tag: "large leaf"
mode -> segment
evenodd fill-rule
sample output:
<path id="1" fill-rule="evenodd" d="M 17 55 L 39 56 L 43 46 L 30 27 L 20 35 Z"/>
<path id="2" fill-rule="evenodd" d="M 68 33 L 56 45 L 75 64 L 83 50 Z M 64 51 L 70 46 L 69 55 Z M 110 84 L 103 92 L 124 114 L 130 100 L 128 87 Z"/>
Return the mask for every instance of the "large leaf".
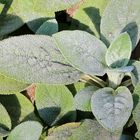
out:
<path id="1" fill-rule="evenodd" d="M 53 34 L 58 32 L 58 24 L 56 20 L 54 19 L 50 19 L 52 20 L 48 20 L 42 24 L 36 32 L 36 34 L 48 35 L 52 36 L 50 35 L 54 35 Z"/>
<path id="2" fill-rule="evenodd" d="M 110 0 L 85 0 L 87 1 L 83 1 L 78 7 L 78 9 L 76 9 L 73 15 L 74 16 L 72 17 L 80 22 L 78 25 L 78 29 L 80 29 L 91 33 L 98 37 L 100 36 L 100 22 L 102 14 L 107 4 Z M 75 26 L 75 21 L 73 21 L 72 24 L 72 26 Z M 77 25 L 76 28 L 77 30 Z"/>
<path id="3" fill-rule="evenodd" d="M 68 64 L 65 61 L 61 54 L 55 46 L 55 45 L 51 37 L 47 36 L 39 35 L 23 35 L 25 36 L 14 37 L 7 39 L 4 40 L 0 42 L 0 58 L 1 56 L 0 63 L 0 73 L 7 75 L 12 78 L 16 79 L 23 82 L 30 83 L 35 83 L 42 82 L 40 83 L 59 84 L 67 84 L 72 83 L 76 81 L 80 78 L 81 73 L 73 68 Z"/>
<path id="4" fill-rule="evenodd" d="M 129 118 L 131 114 L 131 112 L 133 108 L 133 101 L 132 96 L 129 90 L 125 87 L 120 87 L 115 90 L 115 92 L 112 88 L 106 87 L 105 88 L 95 91 L 92 97 L 91 102 L 92 111 L 96 118 L 102 126 L 112 132 L 118 131 L 122 130 L 124 125 L 125 125 Z"/>
<path id="5" fill-rule="evenodd" d="M 60 50 L 66 59 L 76 68 L 88 74 L 95 75 L 104 75 L 106 70 L 105 65 L 105 54 L 107 49 L 105 45 L 98 39 L 92 35 L 83 31 L 78 31 L 63 31 L 58 33 L 53 36 L 55 39 Z"/>
<path id="6" fill-rule="evenodd" d="M 107 65 L 114 68 L 119 67 L 123 67 L 127 65 L 129 61 L 131 54 L 132 49 L 132 45 L 131 40 L 128 34 L 126 33 L 122 33 L 124 34 L 118 35 L 120 36 L 116 38 L 111 44 L 107 51 L 106 55 L 105 59 L 106 57 L 106 61 Z"/>
<path id="7" fill-rule="evenodd" d="M 7 111 L 9 114 L 11 118 L 12 123 L 12 127 L 14 127 L 22 121 L 27 120 L 36 120 L 34 112 L 34 107 L 30 101 L 23 95 L 20 93 L 13 95 L 0 95 L 0 102 L 7 110 Z"/>
<path id="8" fill-rule="evenodd" d="M 62 121 L 75 121 L 76 114 L 75 109 L 73 97 L 71 93 L 64 85 L 60 86 L 60 85 L 55 86 L 51 85 L 47 85 L 37 84 L 36 86 L 35 99 L 37 108 L 40 116 L 47 124 L 52 125 L 56 124 L 57 123 L 62 119 Z"/>
<path id="9" fill-rule="evenodd" d="M 84 120 L 83 122 L 79 123 L 69 123 L 58 127 L 49 131 L 48 136 L 45 140 L 86 140 L 84 139 L 91 140 L 101 140 L 103 138 L 105 140 L 119 140 L 120 136 L 120 134 L 115 134 L 111 133 L 106 130 L 101 126 L 99 124 L 96 120 Z"/>
<path id="10" fill-rule="evenodd" d="M 40 0 L 42 1 L 36 0 L 23 0 L 25 1 L 21 0 L 13 0 L 11 6 L 11 7 L 8 12 L 8 13 L 15 14 L 20 17 L 22 18 L 22 20 L 26 22 L 37 19 L 38 18 L 46 17 L 50 17 L 55 16 L 55 12 L 58 11 L 64 10 L 80 1 L 81 0 L 71 0 L 67 1 L 57 0 Z"/>
<path id="11" fill-rule="evenodd" d="M 11 128 L 11 120 L 9 115 L 7 111 L 1 103 L 0 104 L 0 138 L 2 136 L 3 137 L 7 135 L 9 129 L 10 131 Z"/>
<path id="12" fill-rule="evenodd" d="M 106 9 L 103 15 L 101 22 L 101 26 L 102 40 L 103 40 L 108 44 L 112 42 L 121 32 L 123 32 L 127 31 L 129 34 L 132 40 L 133 48 L 134 49 L 139 40 L 140 36 L 140 20 L 139 16 L 140 10 L 140 1 L 138 0 L 116 0 L 111 0 Z"/>
<path id="13" fill-rule="evenodd" d="M 35 121 L 28 121 L 23 123 L 22 123 L 13 129 L 12 131 L 7 139 L 8 140 L 39 140 L 40 134 L 41 136 L 42 128 L 43 128 L 41 124 Z"/>
<path id="14" fill-rule="evenodd" d="M 0 75 L 0 94 L 12 94 L 16 92 L 19 92 L 25 89 L 28 85 L 28 84 L 16 81 L 17 80 L 11 79 L 3 75 Z"/>
<path id="15" fill-rule="evenodd" d="M 98 87 L 94 86 L 90 86 L 88 87 L 87 87 L 81 90 L 76 94 L 74 98 L 75 104 L 76 109 L 83 111 L 91 111 L 91 98 L 94 93 L 97 89 L 100 89 Z"/>

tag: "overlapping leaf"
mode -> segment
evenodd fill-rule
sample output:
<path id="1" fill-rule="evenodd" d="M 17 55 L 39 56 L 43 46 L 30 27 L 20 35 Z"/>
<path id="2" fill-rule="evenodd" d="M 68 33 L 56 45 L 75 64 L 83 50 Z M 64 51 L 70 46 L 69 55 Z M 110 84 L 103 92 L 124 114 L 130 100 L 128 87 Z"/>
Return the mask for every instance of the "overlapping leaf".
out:
<path id="1" fill-rule="evenodd" d="M 53 36 L 55 39 L 58 46 L 58 47 L 64 56 L 70 63 L 72 65 L 76 68 L 80 70 L 85 73 L 92 75 L 100 75 L 100 76 L 104 75 L 106 71 L 105 60 L 105 54 L 107 49 L 105 45 L 98 39 L 92 35 L 83 31 L 78 31 L 78 30 L 76 31 L 63 31 L 59 33 L 53 35 Z"/>
<path id="2" fill-rule="evenodd" d="M 1 56 L 0 63 L 0 73 L 7 75 L 10 77 L 26 83 L 35 83 L 42 82 L 40 83 L 59 84 L 70 84 L 80 79 L 81 73 L 68 64 L 64 59 L 59 51 L 55 46 L 55 44 L 51 37 L 47 36 L 39 35 L 23 35 L 25 36 L 14 37 L 7 39 L 4 40 L 0 42 L 0 58 Z"/>
<path id="3" fill-rule="evenodd" d="M 45 140 L 86 140 L 84 139 L 91 140 L 102 140 L 100 139 L 104 138 L 104 140 L 118 140 L 120 138 L 120 134 L 114 134 L 109 132 L 102 127 L 97 121 L 93 120 L 87 120 L 89 119 L 85 120 L 81 123 L 69 123 L 58 127 L 49 131 L 48 136 Z"/>
<path id="4" fill-rule="evenodd" d="M 59 122 L 60 120 L 68 122 L 69 121 L 75 121 L 76 114 L 73 97 L 70 91 L 63 85 L 62 86 L 58 85 L 55 86 L 51 85 L 50 86 L 48 85 L 37 84 L 35 95 L 35 99 L 37 108 L 40 116 L 47 124 L 52 125 L 53 125 Z"/>
<path id="5" fill-rule="evenodd" d="M 22 123 L 13 129 L 8 138 L 6 139 L 9 140 L 38 140 L 41 134 L 42 130 L 42 128 L 43 128 L 41 124 L 35 121 L 28 121 L 23 123 Z"/>
<path id="6" fill-rule="evenodd" d="M 103 41 L 107 43 L 105 44 L 109 44 L 122 32 L 123 32 L 127 31 L 129 34 L 131 38 L 133 46 L 133 50 L 135 48 L 137 43 L 138 43 L 140 36 L 140 20 L 139 16 L 140 10 L 140 1 L 138 0 L 116 0 L 111 0 L 109 4 L 107 6 L 101 20 L 101 28 L 102 40 L 105 40 Z"/>

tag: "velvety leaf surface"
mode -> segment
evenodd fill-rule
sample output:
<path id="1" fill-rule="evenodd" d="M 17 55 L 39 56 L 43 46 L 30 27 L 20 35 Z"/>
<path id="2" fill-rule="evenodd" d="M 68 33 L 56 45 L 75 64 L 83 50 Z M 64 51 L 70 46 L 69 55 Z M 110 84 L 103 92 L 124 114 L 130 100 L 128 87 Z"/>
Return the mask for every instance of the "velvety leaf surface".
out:
<path id="1" fill-rule="evenodd" d="M 140 10 L 140 1 L 138 0 L 116 0 L 111 0 L 109 4 L 108 4 L 102 17 L 101 23 L 101 27 L 102 39 L 107 44 L 111 43 L 121 32 L 123 32 L 127 31 L 132 39 L 133 49 L 135 48 L 137 43 L 138 43 L 140 36 L 140 20 L 139 16 Z"/>
<path id="2" fill-rule="evenodd" d="M 107 51 L 106 55 L 105 59 L 106 57 L 106 62 L 108 66 L 115 68 L 116 67 L 123 67 L 127 65 L 129 61 L 131 54 L 132 49 L 132 45 L 131 40 L 128 34 L 126 33 L 122 33 L 124 34 L 119 35 L 111 44 Z"/>
<path id="3" fill-rule="evenodd" d="M 54 42 L 51 37 L 47 36 L 39 35 L 23 35 L 25 36 L 14 37 L 7 39 L 4 40 L 0 42 L 0 58 L 1 56 L 0 63 L 0 73 L 7 75 L 12 78 L 16 79 L 23 82 L 30 83 L 38 83 L 61 84 L 67 84 L 72 83 L 80 79 L 81 73 L 73 68 L 68 64 L 67 64 L 59 51 L 55 46 Z"/>
<path id="4" fill-rule="evenodd" d="M 22 123 L 14 128 L 7 139 L 8 140 L 39 140 L 40 134 L 41 136 L 42 128 L 43 128 L 41 124 L 39 122 L 33 121 L 28 121 L 23 123 Z"/>
<path id="5" fill-rule="evenodd" d="M 84 89 L 86 85 L 84 85 L 86 84 L 82 82 L 78 82 L 74 84 L 76 91 L 77 92 L 78 92 L 83 89 Z"/>
<path id="6" fill-rule="evenodd" d="M 138 130 L 136 134 L 136 136 L 139 140 L 140 138 L 140 84 L 139 82 L 135 88 L 133 96 L 133 99 L 135 104 L 134 105 L 133 114 L 133 118 L 136 124 Z"/>
<path id="7" fill-rule="evenodd" d="M 91 105 L 92 111 L 94 115 L 101 125 L 105 128 L 112 132 L 118 131 L 122 130 L 124 125 L 125 125 L 129 118 L 131 114 L 131 112 L 133 108 L 133 101 L 132 96 L 128 88 L 121 86 L 123 87 L 118 87 L 115 91 L 111 88 L 110 87 L 106 87 L 98 90 L 94 92 L 93 96 L 92 94 Z"/>
<path id="8" fill-rule="evenodd" d="M 85 88 L 83 89 L 82 89 L 76 94 L 74 98 L 75 104 L 76 109 L 83 111 L 91 111 L 91 98 L 95 91 L 99 89 L 98 87 L 94 86 L 90 86 Z"/>
<path id="9" fill-rule="evenodd" d="M 54 35 L 53 34 L 58 32 L 58 24 L 56 20 L 54 19 L 50 20 L 48 20 L 42 24 L 36 32 L 36 34 L 48 35 L 52 36 L 50 35 Z"/>
<path id="10" fill-rule="evenodd" d="M 36 104 L 40 117 L 49 125 L 53 125 L 60 121 L 61 119 L 67 122 L 70 121 L 75 121 L 76 114 L 75 109 L 73 97 L 70 91 L 63 85 L 62 86 L 58 85 L 45 85 L 37 84 L 36 87 L 35 98 Z M 66 120 L 65 118 L 66 116 Z"/>
<path id="11" fill-rule="evenodd" d="M 58 47 L 64 56 L 70 63 L 72 65 L 76 68 L 80 70 L 85 73 L 92 75 L 104 75 L 106 70 L 105 65 L 105 54 L 107 49 L 105 45 L 98 39 L 92 35 L 83 31 L 78 31 L 63 31 L 58 33 L 52 36 L 55 38 Z"/>
<path id="12" fill-rule="evenodd" d="M 7 111 L 1 103 L 0 104 L 0 136 L 4 136 L 7 135 L 9 129 L 10 131 L 11 128 L 11 120 L 9 115 Z"/>
<path id="13" fill-rule="evenodd" d="M 78 25 L 78 29 L 86 31 L 93 34 L 98 37 L 100 36 L 100 22 L 102 14 L 107 4 L 110 0 L 85 0 L 87 1 L 83 1 L 78 7 L 73 14 L 73 18 L 79 21 L 80 23 Z M 73 26 L 75 26 L 75 22 L 73 20 L 72 25 Z"/>
<path id="14" fill-rule="evenodd" d="M 0 95 L 0 102 L 7 110 L 7 111 L 9 114 L 11 118 L 12 123 L 12 127 L 14 127 L 22 121 L 27 120 L 31 120 L 36 119 L 35 116 L 34 112 L 34 108 L 32 104 L 25 96 L 20 93 L 13 95 Z"/>
<path id="15" fill-rule="evenodd" d="M 49 131 L 48 137 L 44 140 L 85 140 L 85 137 L 88 140 L 102 140 L 100 139 L 104 138 L 104 140 L 118 140 L 120 138 L 120 134 L 114 134 L 109 132 L 102 127 L 97 121 L 93 120 L 85 120 L 81 123 L 70 123 L 60 126 Z"/>
<path id="16" fill-rule="evenodd" d="M 29 85 L 21 82 L 19 82 L 13 79 L 11 79 L 3 75 L 0 75 L 0 94 L 12 94 L 16 92 L 19 92 L 25 89 L 25 88 Z"/>

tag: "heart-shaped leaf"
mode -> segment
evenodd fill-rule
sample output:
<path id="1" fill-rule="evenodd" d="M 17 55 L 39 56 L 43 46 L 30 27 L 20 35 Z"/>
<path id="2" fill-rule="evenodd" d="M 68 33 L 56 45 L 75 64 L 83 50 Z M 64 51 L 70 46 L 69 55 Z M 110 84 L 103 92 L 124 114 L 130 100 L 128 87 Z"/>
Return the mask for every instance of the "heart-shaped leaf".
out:
<path id="1" fill-rule="evenodd" d="M 122 130 L 124 125 L 125 125 L 129 118 L 131 114 L 131 112 L 133 108 L 133 101 L 132 96 L 130 92 L 127 87 L 125 87 L 121 86 L 123 87 L 118 87 L 115 91 L 111 88 L 107 87 L 98 90 L 94 92 L 94 93 L 91 100 L 91 105 L 92 111 L 96 118 L 102 126 L 109 130 L 109 131 L 113 132 Z"/>
<path id="2" fill-rule="evenodd" d="M 119 134 L 111 133 L 106 130 L 95 120 L 94 120 L 87 119 L 82 122 L 78 123 L 71 123 L 65 124 L 56 128 L 52 129 L 49 130 L 48 137 L 47 136 L 45 140 L 86 140 L 84 139 L 91 140 L 102 140 L 100 139 L 104 138 L 104 140 L 119 140 L 120 136 L 120 132 Z"/>
<path id="3" fill-rule="evenodd" d="M 10 130 L 12 125 L 11 124 L 11 120 L 9 115 L 7 111 L 1 103 L 0 104 L 0 137 L 3 137 L 7 136 L 8 132 L 9 134 L 8 130 Z"/>
<path id="4" fill-rule="evenodd" d="M 74 98 L 75 104 L 76 109 L 83 111 L 91 111 L 91 98 L 95 91 L 99 89 L 98 87 L 94 86 L 91 86 L 87 87 L 81 90 L 76 94 Z"/>
<path id="5" fill-rule="evenodd" d="M 19 82 L 13 79 L 11 79 L 3 75 L 0 75 L 0 94 L 12 94 L 16 92 L 19 92 L 25 89 L 25 88 L 29 85 L 21 82 Z"/>
<path id="6" fill-rule="evenodd" d="M 37 120 L 37 118 L 34 113 L 34 107 L 30 101 L 23 95 L 20 93 L 16 93 L 18 94 L 8 95 L 0 95 L 0 102 L 6 109 L 11 118 L 12 123 L 12 127 L 14 127 L 22 121 L 29 120 Z"/>
<path id="7" fill-rule="evenodd" d="M 132 41 L 133 50 L 135 48 L 139 40 L 140 36 L 140 20 L 139 16 L 140 10 L 140 1 L 138 0 L 116 0 L 111 0 L 109 4 L 107 6 L 101 20 L 101 28 L 102 40 L 105 40 L 103 41 L 107 43 L 105 44 L 110 44 L 120 33 L 124 32 L 128 32 Z"/>
<path id="8" fill-rule="evenodd" d="M 74 104 L 74 100 L 72 95 L 70 91 L 63 85 L 62 86 L 58 85 L 46 85 L 38 84 L 36 85 L 35 98 L 37 109 L 41 118 L 49 125 L 53 125 L 57 123 L 62 120 L 62 121 L 66 122 L 71 121 L 75 121 L 76 113 Z"/>
<path id="9" fill-rule="evenodd" d="M 131 54 L 132 49 L 132 45 L 131 40 L 128 34 L 126 33 L 121 33 L 123 34 L 119 35 L 120 36 L 116 38 L 111 44 L 106 53 L 106 61 L 107 65 L 113 68 L 119 67 L 123 67 L 127 65 L 129 61 Z"/>
<path id="10" fill-rule="evenodd" d="M 7 39 L 4 40 L 0 42 L 0 55 L 1 59 L 0 60 L 0 73 L 20 81 L 27 83 L 38 83 L 61 84 L 69 84 L 79 80 L 81 73 L 75 69 L 67 63 L 66 62 L 57 48 L 52 38 L 48 36 L 38 35 L 23 35 L 25 36 L 14 37 Z"/>
<path id="11" fill-rule="evenodd" d="M 64 56 L 68 61 L 72 65 L 76 68 L 80 70 L 85 73 L 92 75 L 104 75 L 106 70 L 105 61 L 105 54 L 107 49 L 105 45 L 98 39 L 92 35 L 86 32 L 76 30 L 78 31 L 63 31 L 53 35 L 53 36 L 55 39 L 58 46 L 58 47 Z"/>
<path id="12" fill-rule="evenodd" d="M 58 24 L 56 20 L 54 19 L 50 19 L 52 20 L 48 20 L 42 24 L 36 32 L 36 34 L 48 35 L 52 36 L 50 35 L 54 35 L 53 34 L 58 32 Z"/>
<path id="13" fill-rule="evenodd" d="M 42 132 L 42 128 L 43 128 L 41 124 L 39 122 L 33 121 L 28 121 L 23 123 L 22 123 L 14 128 L 7 139 L 8 140 L 39 140 L 39 138 Z"/>

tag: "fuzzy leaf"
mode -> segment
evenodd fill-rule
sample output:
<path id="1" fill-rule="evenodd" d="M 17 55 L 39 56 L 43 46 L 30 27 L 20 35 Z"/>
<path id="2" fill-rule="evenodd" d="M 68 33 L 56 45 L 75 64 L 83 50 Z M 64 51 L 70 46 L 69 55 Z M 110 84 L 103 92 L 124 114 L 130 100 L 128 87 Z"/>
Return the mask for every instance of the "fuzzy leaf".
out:
<path id="1" fill-rule="evenodd" d="M 50 20 L 48 20 L 42 24 L 36 32 L 36 34 L 48 35 L 52 36 L 50 35 L 54 35 L 53 34 L 58 32 L 58 24 L 56 20 L 54 19 Z"/>
<path id="2" fill-rule="evenodd" d="M 115 92 L 112 88 L 106 87 L 105 88 L 95 91 L 92 97 L 91 101 L 91 105 L 92 111 L 96 118 L 102 126 L 112 132 L 114 132 L 122 130 L 124 125 L 125 125 L 129 118 L 131 114 L 132 108 L 133 110 L 133 101 L 132 96 L 129 90 L 125 87 L 120 87 L 115 90 Z"/>
<path id="3" fill-rule="evenodd" d="M 0 95 L 0 103 L 5 107 L 11 118 L 12 123 L 12 127 L 14 127 L 20 123 L 21 121 L 30 120 L 34 120 L 34 119 L 36 120 L 34 112 L 34 107 L 30 101 L 23 95 L 20 93 L 16 93 L 18 94 L 8 95 Z"/>
<path id="4" fill-rule="evenodd" d="M 0 137 L 4 137 L 5 136 L 10 132 L 7 131 L 11 129 L 11 120 L 9 115 L 7 111 L 1 103 L 0 104 Z"/>
<path id="5" fill-rule="evenodd" d="M 76 94 L 74 98 L 75 104 L 76 109 L 83 111 L 91 111 L 91 98 L 95 91 L 99 89 L 98 87 L 94 86 L 91 86 L 87 87 L 81 90 Z"/>
<path id="6" fill-rule="evenodd" d="M 25 1 L 21 0 L 13 0 L 11 5 L 11 9 L 8 12 L 8 13 L 15 14 L 22 18 L 23 21 L 28 22 L 39 18 L 46 17 L 54 17 L 56 11 L 60 11 L 66 9 L 80 1 L 81 0 L 62 0 L 64 1 L 60 0 L 40 0 L 42 1 L 34 0 L 23 0 Z"/>
<path id="7" fill-rule="evenodd" d="M 72 83 L 79 80 L 81 73 L 73 68 L 68 64 L 65 61 L 61 54 L 55 46 L 55 45 L 51 37 L 47 36 L 39 35 L 23 35 L 25 36 L 14 37 L 7 39 L 4 40 L 0 42 L 0 58 L 1 56 L 0 63 L 0 73 L 20 81 L 27 83 L 38 83 L 61 84 L 67 84 Z"/>
<path id="8" fill-rule="evenodd" d="M 44 140 L 85 140 L 85 137 L 88 140 L 102 140 L 100 139 L 104 138 L 104 140 L 118 140 L 120 138 L 120 134 L 115 134 L 111 133 L 106 130 L 101 126 L 99 124 L 96 120 L 89 120 L 87 119 L 80 123 L 69 123 L 58 127 L 54 129 L 51 129 L 48 134 L 48 137 Z"/>
<path id="9" fill-rule="evenodd" d="M 106 53 L 106 61 L 107 65 L 113 68 L 119 67 L 123 67 L 127 65 L 129 61 L 131 54 L 132 49 L 132 45 L 131 40 L 128 34 L 126 33 L 121 33 L 123 34 L 119 35 L 120 36 L 116 38 L 111 44 Z"/>
<path id="10" fill-rule="evenodd" d="M 7 139 L 8 140 L 39 140 L 40 134 L 41 136 L 42 128 L 43 128 L 41 124 L 35 121 L 29 121 L 22 123 L 14 128 Z"/>
<path id="11" fill-rule="evenodd" d="M 19 82 L 13 79 L 11 79 L 3 75 L 0 75 L 0 94 L 12 94 L 16 92 L 19 92 L 25 89 L 25 88 L 29 85 L 21 82 Z"/>
<path id="12" fill-rule="evenodd" d="M 62 120 L 61 119 L 65 121 L 65 117 L 66 117 L 66 121 L 75 121 L 76 114 L 75 110 L 73 97 L 70 91 L 63 85 L 62 86 L 58 85 L 54 86 L 55 85 L 47 85 L 37 84 L 36 87 L 35 98 L 36 104 L 40 117 L 49 125 L 53 125 L 57 123 L 60 123 L 58 122 Z"/>
<path id="13" fill-rule="evenodd" d="M 107 49 L 105 45 L 98 39 L 92 35 L 83 31 L 78 31 L 78 30 L 76 31 L 63 31 L 58 33 L 52 36 L 55 38 L 55 39 L 57 43 L 58 47 L 64 56 L 69 62 L 72 65 L 76 68 L 80 70 L 85 73 L 92 75 L 104 75 L 106 70 L 105 61 L 105 54 Z"/>
<path id="14" fill-rule="evenodd" d="M 137 86 L 136 85 L 134 91 L 133 95 L 134 105 L 133 114 L 133 118 L 136 124 L 138 130 L 136 134 L 136 136 L 139 140 L 140 138 L 140 83 L 138 83 Z"/>
<path id="15" fill-rule="evenodd" d="M 132 41 L 133 50 L 135 48 L 139 40 L 140 36 L 140 18 L 137 17 L 139 17 L 140 9 L 140 1 L 138 0 L 116 0 L 111 0 L 109 4 L 108 4 L 102 17 L 101 24 L 101 28 L 102 40 L 105 40 L 103 41 L 107 43 L 105 44 L 110 44 L 120 33 L 124 32 L 128 32 Z"/>
<path id="16" fill-rule="evenodd" d="M 100 22 L 102 14 L 107 4 L 110 0 L 94 0 L 94 3 L 93 0 L 85 0 L 87 1 L 82 1 L 79 5 L 75 11 L 73 15 L 73 19 L 74 19 L 76 19 L 76 21 L 79 21 L 78 26 L 77 28 L 77 25 L 74 20 L 72 22 L 72 28 L 74 28 L 75 27 L 77 29 L 78 27 L 78 29 L 86 31 L 93 34 L 98 37 L 100 36 Z M 76 27 L 75 26 L 76 25 Z"/>

